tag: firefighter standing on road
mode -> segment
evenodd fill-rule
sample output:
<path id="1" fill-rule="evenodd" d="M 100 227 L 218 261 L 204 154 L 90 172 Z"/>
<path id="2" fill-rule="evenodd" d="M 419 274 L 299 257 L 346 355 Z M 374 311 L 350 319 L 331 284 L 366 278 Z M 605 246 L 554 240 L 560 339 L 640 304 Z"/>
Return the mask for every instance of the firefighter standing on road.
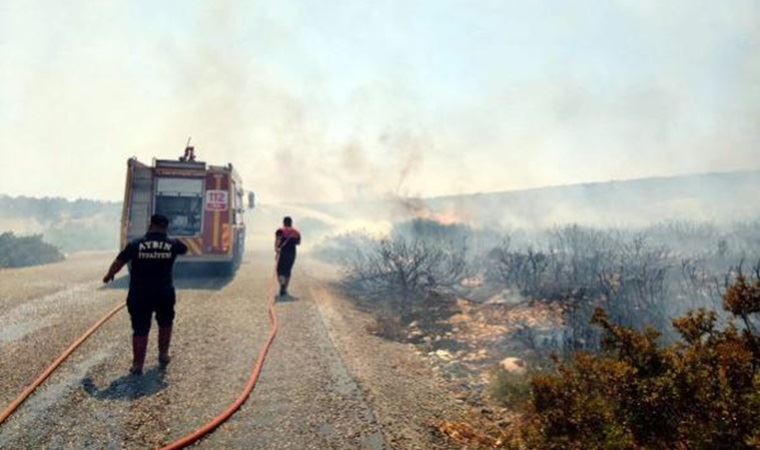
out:
<path id="1" fill-rule="evenodd" d="M 182 242 L 167 238 L 168 218 L 157 214 L 151 217 L 150 226 L 146 235 L 129 243 L 119 254 L 103 279 L 104 284 L 110 282 L 123 266 L 131 262 L 130 286 L 127 301 L 133 332 L 132 344 L 133 348 L 133 362 L 129 373 L 141 375 L 145 359 L 152 316 L 154 311 L 159 329 L 158 337 L 159 363 L 162 367 L 169 363 L 169 350 L 174 316 L 175 292 L 172 273 L 176 257 L 187 252 L 187 247 Z"/>
<path id="2" fill-rule="evenodd" d="M 280 287 L 280 291 L 279 295 L 283 297 L 288 295 L 287 290 L 291 275 L 292 268 L 296 258 L 296 247 L 300 245 L 301 237 L 299 231 L 292 227 L 292 217 L 285 217 L 283 220 L 283 227 L 277 230 L 275 234 L 275 250 L 277 257 L 277 274 Z"/>

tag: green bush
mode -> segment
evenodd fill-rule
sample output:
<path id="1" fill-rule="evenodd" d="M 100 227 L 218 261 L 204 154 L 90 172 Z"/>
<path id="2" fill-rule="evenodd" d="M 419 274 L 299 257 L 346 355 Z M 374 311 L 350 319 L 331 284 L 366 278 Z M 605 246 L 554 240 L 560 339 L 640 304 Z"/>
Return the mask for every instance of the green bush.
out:
<path id="1" fill-rule="evenodd" d="M 515 410 L 521 410 L 528 404 L 531 398 L 531 377 L 527 374 L 517 374 L 508 372 L 498 367 L 494 372 L 492 380 L 488 388 L 488 396 L 497 403 Z"/>
<path id="2" fill-rule="evenodd" d="M 741 318 L 741 328 L 730 321 L 722 330 L 716 326 L 717 313 L 700 309 L 672 322 L 683 341 L 667 346 L 658 345 L 659 334 L 651 329 L 640 331 L 612 324 L 603 310 L 597 310 L 592 321 L 604 330 L 603 351 L 597 355 L 577 353 L 571 361 L 560 364 L 555 374 L 535 376 L 532 381 L 532 410 L 519 433 L 519 447 L 554 449 L 737 449 L 760 448 L 760 340 L 755 327 L 760 306 L 760 281 L 749 282 L 743 276 L 724 294 L 724 307 L 736 318 Z"/>
<path id="3" fill-rule="evenodd" d="M 27 236 L 16 236 L 10 232 L 0 233 L 0 268 L 19 267 L 29 266 L 43 264 L 60 261 L 64 259 L 63 254 L 54 246 L 43 241 L 41 235 Z"/>

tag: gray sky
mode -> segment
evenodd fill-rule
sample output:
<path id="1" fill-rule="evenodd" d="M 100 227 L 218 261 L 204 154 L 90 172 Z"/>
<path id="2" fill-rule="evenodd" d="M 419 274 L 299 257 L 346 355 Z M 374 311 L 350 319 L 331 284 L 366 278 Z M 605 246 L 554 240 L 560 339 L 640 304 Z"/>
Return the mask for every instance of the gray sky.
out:
<path id="1" fill-rule="evenodd" d="M 126 158 L 177 157 L 190 134 L 202 159 L 215 164 L 234 163 L 250 188 L 266 201 L 330 201 L 390 193 L 423 196 L 534 187 L 542 185 L 760 167 L 760 1 L 619 0 L 615 1 L 407 1 L 136 2 L 44 2 L 0 0 L 0 193 L 112 199 L 121 198 Z"/>

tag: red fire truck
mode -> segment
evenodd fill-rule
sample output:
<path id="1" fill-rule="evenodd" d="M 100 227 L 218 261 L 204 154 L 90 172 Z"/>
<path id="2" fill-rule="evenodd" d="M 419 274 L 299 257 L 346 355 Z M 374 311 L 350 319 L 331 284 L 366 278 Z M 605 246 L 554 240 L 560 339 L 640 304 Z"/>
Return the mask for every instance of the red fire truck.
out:
<path id="1" fill-rule="evenodd" d="M 183 156 L 176 160 L 154 159 L 153 165 L 146 165 L 133 158 L 127 160 L 127 173 L 121 224 L 121 245 L 141 236 L 146 232 L 151 214 L 157 213 L 166 216 L 170 221 L 169 236 L 180 240 L 188 246 L 188 253 L 178 259 L 178 267 L 196 267 L 216 273 L 232 274 L 243 260 L 245 233 L 244 214 L 246 209 L 244 192 L 241 179 L 231 164 L 224 166 L 209 165 L 195 159 L 194 148 L 188 145 Z M 254 195 L 249 192 L 247 208 L 253 208 Z"/>

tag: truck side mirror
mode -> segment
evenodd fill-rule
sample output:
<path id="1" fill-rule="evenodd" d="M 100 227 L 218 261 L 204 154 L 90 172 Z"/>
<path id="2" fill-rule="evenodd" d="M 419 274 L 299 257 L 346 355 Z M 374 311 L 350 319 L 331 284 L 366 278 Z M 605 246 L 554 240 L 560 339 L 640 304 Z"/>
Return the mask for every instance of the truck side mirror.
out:
<path id="1" fill-rule="evenodd" d="M 255 195 L 253 192 L 249 192 L 248 195 L 248 208 L 250 209 L 254 209 L 255 207 Z"/>

